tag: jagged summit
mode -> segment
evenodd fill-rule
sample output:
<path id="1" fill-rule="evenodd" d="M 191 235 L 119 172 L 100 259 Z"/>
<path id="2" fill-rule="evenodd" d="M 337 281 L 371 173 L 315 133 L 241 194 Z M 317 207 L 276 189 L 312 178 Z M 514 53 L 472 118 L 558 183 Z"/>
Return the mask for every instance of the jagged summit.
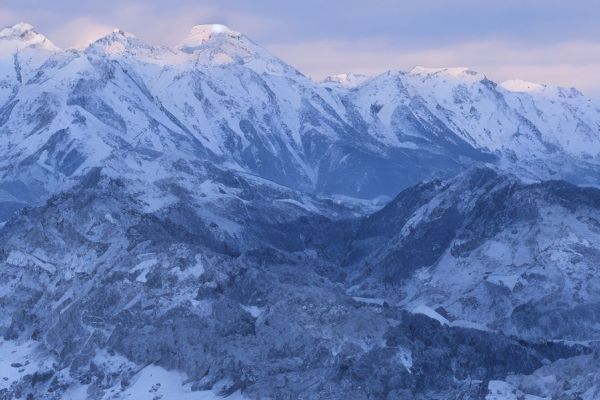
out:
<path id="1" fill-rule="evenodd" d="M 221 24 L 209 24 L 205 25 L 197 25 L 192 28 L 189 34 L 174 50 L 187 54 L 193 55 L 194 60 L 200 64 L 213 65 L 243 65 L 259 73 L 267 72 L 273 74 L 282 74 L 285 70 L 297 76 L 297 71 L 246 36 Z"/>
<path id="2" fill-rule="evenodd" d="M 126 31 L 116 27 L 113 31 L 101 37 L 91 44 L 90 46 L 96 43 L 120 42 L 127 41 L 131 40 L 138 41 L 138 38 L 132 33 Z"/>
<path id="3" fill-rule="evenodd" d="M 93 42 L 83 49 L 87 52 L 97 52 L 112 57 L 119 57 L 127 54 L 132 55 L 136 54 L 139 56 L 153 54 L 159 58 L 165 48 L 161 46 L 152 45 L 141 40 L 134 34 L 116 27 L 113 31 L 100 38 Z"/>
<path id="4" fill-rule="evenodd" d="M 124 37 L 135 38 L 136 36 L 132 33 L 125 31 L 119 28 L 115 28 L 112 33 L 114 35 L 122 36 Z"/>
<path id="5" fill-rule="evenodd" d="M 16 24 L 11 27 L 6 27 L 0 31 L 0 38 L 19 36 L 24 34 L 30 31 L 33 31 L 33 26 L 27 23 L 21 22 Z"/>
<path id="6" fill-rule="evenodd" d="M 24 48 L 38 48 L 50 51 L 59 51 L 60 49 L 51 42 L 48 38 L 36 31 L 32 25 L 27 23 L 22 22 L 0 30 L 0 50 L 11 51 Z"/>

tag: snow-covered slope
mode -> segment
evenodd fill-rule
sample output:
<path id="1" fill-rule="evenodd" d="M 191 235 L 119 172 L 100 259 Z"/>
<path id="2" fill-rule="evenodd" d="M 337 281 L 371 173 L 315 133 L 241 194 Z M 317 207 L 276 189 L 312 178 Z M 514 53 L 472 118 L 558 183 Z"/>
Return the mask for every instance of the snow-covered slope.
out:
<path id="1" fill-rule="evenodd" d="M 600 107 L 597 101 L 586 97 L 574 89 L 538 86 L 533 90 L 515 90 L 515 85 L 500 86 L 486 78 L 483 74 L 465 68 L 431 69 L 418 67 L 407 73 L 390 72 L 368 80 L 356 88 L 345 92 L 350 104 L 357 109 L 362 119 L 368 121 L 372 135 L 378 135 L 390 145 L 421 148 L 423 143 L 438 145 L 444 140 L 457 144 L 463 141 L 474 148 L 498 155 L 502 166 L 519 174 L 539 179 L 564 178 L 584 183 L 597 184 L 597 168 L 600 152 L 599 127 Z"/>
<path id="2" fill-rule="evenodd" d="M 396 194 L 399 190 L 424 179 L 454 175 L 474 163 L 488 162 L 533 178 L 560 177 L 596 185 L 599 152 L 598 127 L 600 116 L 597 103 L 573 90 L 547 87 L 529 91 L 508 91 L 480 74 L 464 68 L 442 69 L 416 68 L 409 73 L 391 72 L 373 78 L 343 74 L 318 85 L 244 36 L 222 25 L 198 25 L 174 49 L 146 44 L 129 33 L 117 30 L 83 49 L 60 50 L 26 23 L 0 31 L 2 85 L 0 96 L 0 198 L 8 211 L 39 201 L 72 185 L 91 168 L 102 167 L 118 176 L 129 175 L 151 183 L 178 163 L 210 162 L 230 169 L 253 174 L 296 189 L 312 192 L 366 198 Z"/>
<path id="3" fill-rule="evenodd" d="M 24 23 L 20 23 L 12 27 L 0 30 L 0 103 L 4 105 L 13 101 L 19 86 L 33 77 L 42 64 L 50 57 L 61 51 L 45 37 L 33 30 L 32 26 Z M 3 119 L 7 117 L 3 115 Z"/>

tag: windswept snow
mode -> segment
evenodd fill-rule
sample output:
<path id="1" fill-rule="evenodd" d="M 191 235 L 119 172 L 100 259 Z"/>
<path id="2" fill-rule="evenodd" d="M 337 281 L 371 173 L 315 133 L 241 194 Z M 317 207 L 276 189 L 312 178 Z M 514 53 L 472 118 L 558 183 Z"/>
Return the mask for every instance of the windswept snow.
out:
<path id="1" fill-rule="evenodd" d="M 505 89 L 512 92 L 532 92 L 544 90 L 545 86 L 540 84 L 517 79 L 515 80 L 507 80 L 500 84 Z"/>
<path id="2" fill-rule="evenodd" d="M 173 399 L 182 400 L 243 400 L 246 398 L 238 392 L 228 396 L 220 396 L 213 391 L 193 391 L 190 384 L 186 383 L 186 375 L 175 371 L 169 371 L 163 368 L 153 365 L 148 365 L 132 378 L 130 386 L 125 389 L 122 393 L 107 396 L 105 400 L 113 399 L 118 400 L 160 400 L 169 400 Z"/>

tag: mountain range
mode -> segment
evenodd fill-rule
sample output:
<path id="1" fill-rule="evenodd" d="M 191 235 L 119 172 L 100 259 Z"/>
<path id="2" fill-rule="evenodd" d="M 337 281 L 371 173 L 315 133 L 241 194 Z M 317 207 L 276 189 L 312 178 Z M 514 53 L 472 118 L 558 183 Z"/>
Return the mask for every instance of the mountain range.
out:
<path id="1" fill-rule="evenodd" d="M 0 398 L 88 399 L 314 399 L 597 399 L 600 395 L 600 278 L 600 101 L 576 90 L 513 80 L 499 84 L 468 68 L 417 68 L 370 77 L 343 73 L 316 83 L 245 36 L 222 25 L 198 25 L 174 48 L 148 44 L 119 29 L 81 49 L 61 49 L 23 22 L 0 32 Z"/>

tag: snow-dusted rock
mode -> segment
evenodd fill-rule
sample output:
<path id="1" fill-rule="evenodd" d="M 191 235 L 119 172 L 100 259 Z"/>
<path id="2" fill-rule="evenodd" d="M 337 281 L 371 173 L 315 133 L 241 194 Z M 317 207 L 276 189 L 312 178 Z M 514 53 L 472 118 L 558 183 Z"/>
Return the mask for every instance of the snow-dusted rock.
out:
<path id="1" fill-rule="evenodd" d="M 366 78 L 345 74 L 317 84 L 243 35 L 221 25 L 200 25 L 176 48 L 150 45 L 119 29 L 82 49 L 60 50 L 25 23 L 0 32 L 0 398 L 228 398 L 429 399 L 574 395 L 592 399 L 597 391 L 600 284 L 596 268 L 600 260 L 600 191 L 561 181 L 546 181 L 550 177 L 598 185 L 599 105 L 576 90 L 519 83 L 500 86 L 468 68 L 418 69 Z M 381 200 L 397 196 L 384 207 Z M 585 365 L 593 375 L 581 375 Z"/>

